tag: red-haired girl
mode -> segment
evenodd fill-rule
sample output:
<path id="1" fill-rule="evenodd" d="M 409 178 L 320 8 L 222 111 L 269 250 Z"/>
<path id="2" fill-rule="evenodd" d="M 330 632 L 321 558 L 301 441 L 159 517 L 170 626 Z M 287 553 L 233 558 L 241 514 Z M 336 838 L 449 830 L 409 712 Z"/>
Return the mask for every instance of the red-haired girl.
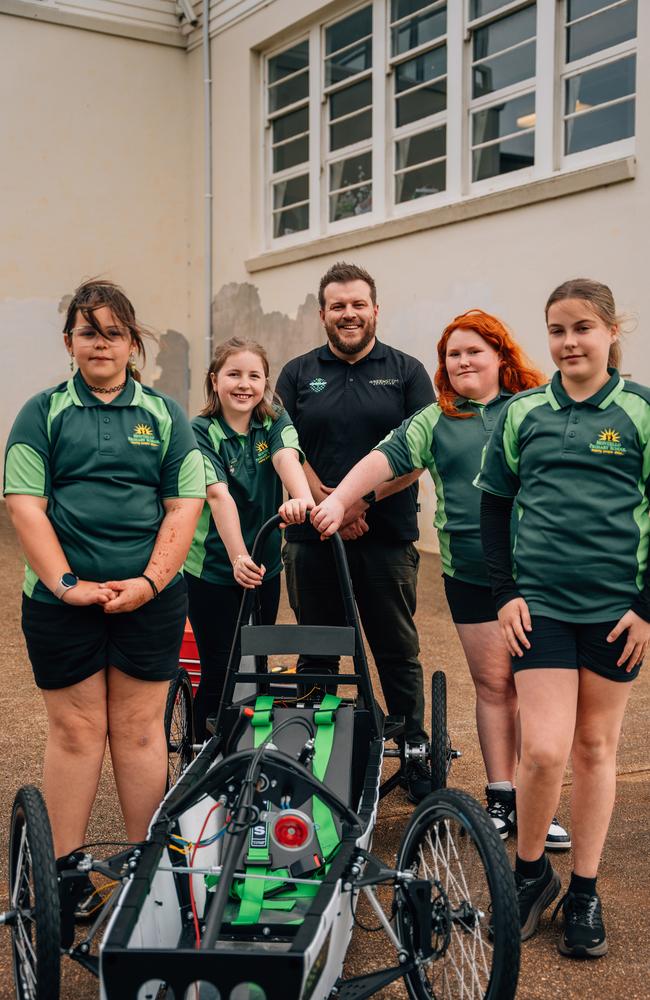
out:
<path id="1" fill-rule="evenodd" d="M 515 826 L 515 795 L 513 785 L 517 760 L 517 701 L 507 646 L 501 634 L 484 561 L 479 530 L 480 494 L 472 485 L 480 465 L 482 453 L 501 409 L 514 393 L 540 385 L 545 380 L 526 357 L 504 324 L 498 318 L 475 308 L 456 317 L 443 332 L 437 346 L 438 366 L 435 378 L 438 400 L 404 421 L 348 474 L 336 490 L 314 510 L 312 521 L 323 534 L 331 535 L 336 529 L 345 508 L 381 483 L 416 469 L 429 468 L 437 494 L 435 525 L 438 533 L 446 597 L 475 684 L 477 728 L 487 775 L 488 810 L 502 839 L 506 839 Z M 547 846 L 564 848 L 569 845 L 567 833 L 554 821 L 548 833 Z"/>

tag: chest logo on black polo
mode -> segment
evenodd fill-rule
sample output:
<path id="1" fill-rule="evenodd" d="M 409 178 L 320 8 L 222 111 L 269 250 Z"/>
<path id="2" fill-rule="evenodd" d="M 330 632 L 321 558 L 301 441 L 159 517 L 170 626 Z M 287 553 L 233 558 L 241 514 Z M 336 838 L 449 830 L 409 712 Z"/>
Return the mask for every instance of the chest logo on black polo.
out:
<path id="1" fill-rule="evenodd" d="M 138 446 L 146 446 L 156 448 L 160 447 L 161 441 L 155 436 L 153 428 L 150 425 L 142 423 L 136 423 L 132 433 L 128 438 L 129 443 Z"/>
<path id="2" fill-rule="evenodd" d="M 373 379 L 369 380 L 369 385 L 378 386 L 396 386 L 400 385 L 400 380 L 395 378 L 383 378 L 381 379 Z"/>
<path id="3" fill-rule="evenodd" d="M 257 462 L 259 465 L 270 458 L 269 444 L 265 441 L 261 441 L 256 444 Z"/>
<path id="4" fill-rule="evenodd" d="M 327 384 L 326 380 L 319 378 L 315 378 L 308 384 L 311 390 L 316 393 L 320 393 L 326 388 Z"/>
<path id="5" fill-rule="evenodd" d="M 595 454 L 622 455 L 626 454 L 626 449 L 621 443 L 621 436 L 619 432 L 613 428 L 604 428 L 599 434 L 597 440 L 589 444 L 590 451 Z"/>

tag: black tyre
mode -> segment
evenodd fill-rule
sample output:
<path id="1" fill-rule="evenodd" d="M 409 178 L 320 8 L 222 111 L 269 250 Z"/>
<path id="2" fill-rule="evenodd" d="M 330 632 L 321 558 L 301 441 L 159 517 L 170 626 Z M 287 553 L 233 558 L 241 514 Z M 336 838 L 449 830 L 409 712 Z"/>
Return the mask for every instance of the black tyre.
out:
<path id="1" fill-rule="evenodd" d="M 432 676 L 431 729 L 430 758 L 431 782 L 432 791 L 446 787 L 447 781 L 447 776 L 451 760 L 449 739 L 447 729 L 447 712 L 446 677 L 444 671 L 435 671 Z"/>
<path id="2" fill-rule="evenodd" d="M 12 928 L 12 944 L 14 979 L 17 1000 L 58 1000 L 60 991 L 60 915 L 57 877 L 50 825 L 45 803 L 39 790 L 32 786 L 23 786 L 16 795 L 12 812 L 9 849 L 9 886 L 10 908 L 17 912 Z"/>
<path id="3" fill-rule="evenodd" d="M 397 861 L 398 870 L 412 870 L 418 878 L 431 884 L 432 954 L 424 958 L 417 915 L 402 888 L 397 889 L 397 933 L 404 948 L 421 964 L 405 976 L 408 993 L 414 1000 L 512 1000 L 516 993 L 520 956 L 520 932 L 514 880 L 504 847 L 491 821 L 480 804 L 463 792 L 445 788 L 429 795 L 414 812 L 402 838 Z"/>
<path id="4" fill-rule="evenodd" d="M 192 686 L 187 672 L 181 668 L 170 685 L 165 711 L 164 723 L 168 752 L 168 772 L 167 789 L 171 788 L 178 780 L 181 774 L 193 759 L 194 734 L 193 729 Z"/>

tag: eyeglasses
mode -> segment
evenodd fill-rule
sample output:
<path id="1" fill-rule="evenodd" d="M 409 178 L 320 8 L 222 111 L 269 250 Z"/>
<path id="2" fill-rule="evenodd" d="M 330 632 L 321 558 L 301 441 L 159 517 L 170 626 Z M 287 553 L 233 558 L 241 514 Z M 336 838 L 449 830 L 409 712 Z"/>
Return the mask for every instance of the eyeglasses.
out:
<path id="1" fill-rule="evenodd" d="M 115 327 L 104 328 L 101 333 L 92 327 L 88 326 L 80 326 L 70 330 L 69 335 L 76 334 L 83 340 L 90 342 L 99 336 L 103 339 L 116 342 L 128 339 L 129 334 Z"/>

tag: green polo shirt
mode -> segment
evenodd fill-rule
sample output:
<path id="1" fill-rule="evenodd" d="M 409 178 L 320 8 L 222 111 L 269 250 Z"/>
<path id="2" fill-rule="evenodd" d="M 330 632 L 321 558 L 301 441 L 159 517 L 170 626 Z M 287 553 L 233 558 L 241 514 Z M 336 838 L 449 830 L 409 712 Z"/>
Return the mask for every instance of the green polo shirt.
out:
<path id="1" fill-rule="evenodd" d="M 33 396 L 18 414 L 8 440 L 5 461 L 4 493 L 48 497 L 47 514 L 74 573 L 84 580 L 100 581 L 138 577 L 147 566 L 164 513 L 163 500 L 173 498 L 201 498 L 205 496 L 205 470 L 187 418 L 176 402 L 129 378 L 124 391 L 110 403 L 103 403 L 90 392 L 78 371 L 69 381 Z M 30 566 L 26 565 L 24 592 L 28 596 L 51 604 L 58 601 L 40 581 Z"/>
<path id="2" fill-rule="evenodd" d="M 443 572 L 447 575 L 477 585 L 489 586 L 480 539 L 480 494 L 471 486 L 481 464 L 481 455 L 495 425 L 499 413 L 510 398 L 510 394 L 502 393 L 486 405 L 464 398 L 456 399 L 456 406 L 460 411 L 473 414 L 469 419 L 447 416 L 435 402 L 407 419 L 376 447 L 387 459 L 396 478 L 417 469 L 428 468 L 435 485 L 437 503 L 434 524 L 438 534 Z"/>
<path id="3" fill-rule="evenodd" d="M 500 416 L 486 451 L 477 484 L 480 489 L 502 496 L 515 497 L 518 524 L 514 554 L 516 582 L 532 613 L 565 621 L 602 622 L 618 619 L 630 606 L 643 587 L 647 563 L 650 527 L 648 492 L 650 469 L 650 388 L 624 381 L 615 369 L 610 369 L 610 379 L 600 391 L 583 402 L 575 402 L 565 392 L 558 372 L 548 385 L 513 396 Z"/>
<path id="4" fill-rule="evenodd" d="M 293 448 L 298 452 L 300 460 L 304 460 L 296 431 L 286 411 L 281 411 L 275 420 L 267 417 L 261 422 L 252 418 L 248 434 L 240 434 L 231 428 L 221 416 L 213 417 L 197 416 L 191 423 L 205 462 L 207 485 L 225 483 L 237 506 L 243 538 L 249 553 L 260 526 L 277 512 L 282 502 L 282 483 L 273 466 L 271 459 L 280 449 Z M 185 566 L 185 572 L 209 582 L 222 585 L 234 585 L 232 567 L 226 549 L 218 533 L 208 504 L 206 504 L 196 531 Z M 275 531 L 267 541 L 261 560 L 266 568 L 265 579 L 270 579 L 281 571 L 281 535 Z"/>

